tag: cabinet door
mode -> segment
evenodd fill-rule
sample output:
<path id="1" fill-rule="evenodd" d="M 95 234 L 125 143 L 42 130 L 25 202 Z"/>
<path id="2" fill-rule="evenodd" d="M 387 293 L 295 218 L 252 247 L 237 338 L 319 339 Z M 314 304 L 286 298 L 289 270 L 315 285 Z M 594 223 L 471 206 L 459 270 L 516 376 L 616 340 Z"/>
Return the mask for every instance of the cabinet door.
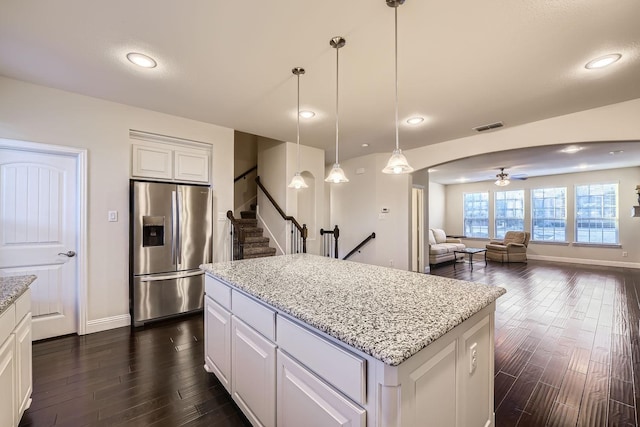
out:
<path id="1" fill-rule="evenodd" d="M 280 350 L 277 351 L 277 426 L 282 427 L 332 427 L 345 426 L 354 427 L 366 425 L 366 411 L 348 400 Z"/>
<path id="2" fill-rule="evenodd" d="M 232 396 L 234 400 L 254 426 L 275 427 L 276 387 L 275 383 L 276 353 L 276 346 L 236 317 L 232 315 Z"/>
<path id="3" fill-rule="evenodd" d="M 209 182 L 209 156 L 207 152 L 203 150 L 196 150 L 176 149 L 174 152 L 174 158 L 175 170 L 174 179 L 182 181 Z"/>
<path id="4" fill-rule="evenodd" d="M 173 149 L 159 145 L 149 146 L 146 145 L 132 144 L 132 176 L 139 177 L 165 179 L 173 179 Z"/>
<path id="5" fill-rule="evenodd" d="M 19 400 L 18 417 L 20 419 L 25 410 L 31 405 L 32 383 L 32 353 L 31 312 L 24 316 L 24 317 L 15 330 L 16 346 L 17 388 L 18 392 L 17 395 Z"/>
<path id="6" fill-rule="evenodd" d="M 9 334 L 8 338 L 0 346 L 0 426 L 12 426 L 17 425 L 17 405 L 15 393 L 16 389 L 15 362 L 15 334 Z"/>
<path id="7" fill-rule="evenodd" d="M 207 370 L 214 373 L 230 394 L 231 392 L 231 384 L 230 380 L 231 368 L 231 314 L 208 296 L 205 296 L 205 362 Z"/>

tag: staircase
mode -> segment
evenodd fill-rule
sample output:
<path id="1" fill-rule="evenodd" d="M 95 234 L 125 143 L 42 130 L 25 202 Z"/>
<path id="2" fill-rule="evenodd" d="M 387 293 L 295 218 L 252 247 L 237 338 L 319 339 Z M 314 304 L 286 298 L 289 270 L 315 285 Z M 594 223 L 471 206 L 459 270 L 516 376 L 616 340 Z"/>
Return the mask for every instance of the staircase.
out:
<path id="1" fill-rule="evenodd" d="M 239 225 L 243 230 L 245 234 L 245 242 L 243 252 L 243 259 L 266 257 L 275 255 L 276 249 L 269 246 L 269 237 L 263 237 L 263 229 L 258 227 L 257 224 L 255 205 L 252 205 L 252 211 L 241 211 L 241 218 L 236 220 Z"/>

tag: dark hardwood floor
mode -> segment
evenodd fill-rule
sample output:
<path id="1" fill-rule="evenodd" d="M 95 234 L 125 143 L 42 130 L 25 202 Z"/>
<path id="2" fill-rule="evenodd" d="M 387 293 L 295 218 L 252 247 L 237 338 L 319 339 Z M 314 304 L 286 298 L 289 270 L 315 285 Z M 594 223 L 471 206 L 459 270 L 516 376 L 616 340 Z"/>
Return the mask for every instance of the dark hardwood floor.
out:
<path id="1" fill-rule="evenodd" d="M 498 300 L 496 317 L 495 400 L 497 426 L 638 426 L 637 403 L 640 397 L 640 270 L 529 261 L 525 264 L 481 263 L 476 260 L 473 272 L 464 264 L 446 264 L 433 269 L 432 274 L 506 287 L 509 292 Z M 104 425 L 157 426 L 250 426 L 214 376 L 203 371 L 203 322 L 200 314 L 136 329 L 122 328 L 81 337 L 70 336 L 33 344 L 34 385 L 32 406 L 24 415 L 20 426 L 100 426 Z"/>

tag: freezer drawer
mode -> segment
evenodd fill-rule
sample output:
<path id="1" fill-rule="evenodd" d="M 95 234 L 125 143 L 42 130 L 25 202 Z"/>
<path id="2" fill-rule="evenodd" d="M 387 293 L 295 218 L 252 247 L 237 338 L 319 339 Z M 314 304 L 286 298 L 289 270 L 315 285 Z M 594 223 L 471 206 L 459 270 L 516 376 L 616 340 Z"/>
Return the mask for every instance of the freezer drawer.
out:
<path id="1" fill-rule="evenodd" d="M 204 285 L 204 275 L 201 270 L 192 272 L 134 277 L 132 293 L 132 314 L 134 326 L 140 326 L 147 321 L 169 316 L 202 309 L 203 305 Z"/>

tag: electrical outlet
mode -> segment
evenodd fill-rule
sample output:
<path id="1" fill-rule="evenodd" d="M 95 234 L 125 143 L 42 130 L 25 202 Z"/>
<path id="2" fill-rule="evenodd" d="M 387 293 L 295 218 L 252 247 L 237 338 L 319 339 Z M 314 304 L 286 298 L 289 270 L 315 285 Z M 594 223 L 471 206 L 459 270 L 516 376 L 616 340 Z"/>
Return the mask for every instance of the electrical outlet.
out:
<path id="1" fill-rule="evenodd" d="M 117 222 L 118 220 L 118 211 L 108 211 L 108 221 L 111 222 Z"/>
<path id="2" fill-rule="evenodd" d="M 394 262 L 393 260 L 389 260 L 389 266 L 392 267 L 394 266 Z"/>
<path id="3" fill-rule="evenodd" d="M 624 251 L 622 253 L 622 257 L 628 257 L 628 252 Z"/>
<path id="4" fill-rule="evenodd" d="M 477 343 L 473 343 L 469 348 L 469 374 L 473 374 L 475 371 L 477 367 Z"/>

